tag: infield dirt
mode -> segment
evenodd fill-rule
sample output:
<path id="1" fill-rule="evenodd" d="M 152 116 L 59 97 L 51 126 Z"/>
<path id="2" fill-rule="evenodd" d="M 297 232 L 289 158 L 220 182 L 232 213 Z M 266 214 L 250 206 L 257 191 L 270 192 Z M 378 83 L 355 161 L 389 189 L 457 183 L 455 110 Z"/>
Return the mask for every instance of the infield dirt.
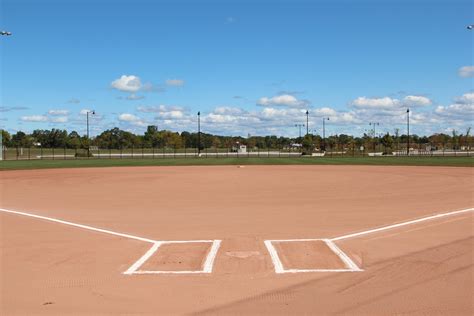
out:
<path id="1" fill-rule="evenodd" d="M 155 167 L 66 169 L 0 172 L 0 208 L 26 212 L 156 240 L 222 240 L 211 273 L 187 275 L 123 275 L 125 271 L 150 248 L 151 244 L 18 215 L 0 212 L 0 247 L 1 251 L 0 312 L 5 315 L 42 314 L 184 314 L 189 313 L 228 314 L 424 314 L 469 315 L 474 312 L 473 299 L 474 225 L 472 212 L 345 240 L 337 241 L 338 245 L 364 272 L 277 274 L 263 240 L 278 239 L 329 238 L 474 206 L 474 168 L 424 167 L 327 166 L 200 166 L 196 167 Z M 210 244 L 163 245 L 144 265 L 147 269 L 195 269 L 201 266 Z M 321 242 L 276 246 L 285 265 L 313 268 L 312 264 L 337 269 L 341 263 Z"/>

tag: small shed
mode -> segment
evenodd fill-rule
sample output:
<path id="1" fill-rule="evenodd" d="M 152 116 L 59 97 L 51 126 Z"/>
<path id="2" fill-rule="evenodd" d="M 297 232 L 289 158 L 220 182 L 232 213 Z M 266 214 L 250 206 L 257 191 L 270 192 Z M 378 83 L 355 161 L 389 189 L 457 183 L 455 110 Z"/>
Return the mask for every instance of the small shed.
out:
<path id="1" fill-rule="evenodd" d="M 237 142 L 233 145 L 232 150 L 233 152 L 242 153 L 247 153 L 247 146 L 243 144 L 241 144 Z"/>

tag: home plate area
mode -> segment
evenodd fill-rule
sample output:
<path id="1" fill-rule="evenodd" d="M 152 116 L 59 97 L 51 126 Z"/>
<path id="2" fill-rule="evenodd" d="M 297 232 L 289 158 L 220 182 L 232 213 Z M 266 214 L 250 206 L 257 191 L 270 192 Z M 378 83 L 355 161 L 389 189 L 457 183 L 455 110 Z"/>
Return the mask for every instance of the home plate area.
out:
<path id="1" fill-rule="evenodd" d="M 265 240 L 264 242 L 276 273 L 334 272 L 354 272 L 363 271 L 341 250 L 330 239 L 289 239 L 287 240 Z M 151 248 L 123 274 L 129 275 L 136 274 L 192 274 L 211 273 L 222 241 L 218 240 L 191 240 L 187 241 L 156 241 Z M 247 256 L 237 256 L 245 260 Z"/>

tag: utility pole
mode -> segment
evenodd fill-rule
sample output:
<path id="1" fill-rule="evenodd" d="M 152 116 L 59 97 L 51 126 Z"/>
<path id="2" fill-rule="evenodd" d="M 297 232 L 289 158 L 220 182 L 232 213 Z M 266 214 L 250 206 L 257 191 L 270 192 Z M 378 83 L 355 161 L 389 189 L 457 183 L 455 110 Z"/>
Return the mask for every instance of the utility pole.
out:
<path id="1" fill-rule="evenodd" d="M 306 130 L 307 128 L 306 135 L 310 134 L 309 133 L 309 112 L 307 109 L 306 114 Z"/>
<path id="2" fill-rule="evenodd" d="M 409 122 L 409 115 L 410 111 L 408 108 L 406 112 L 407 114 L 407 156 L 409 156 L 410 141 L 410 137 Z"/>
<path id="3" fill-rule="evenodd" d="M 376 145 L 376 126 L 380 124 L 377 122 L 370 122 L 369 125 L 373 126 L 373 132 L 374 142 L 373 149 L 374 155 L 375 157 Z"/>
<path id="4" fill-rule="evenodd" d="M 93 110 L 91 111 L 87 110 L 86 113 L 86 114 L 87 132 L 86 130 L 87 138 L 87 145 L 88 159 L 90 156 L 90 149 L 89 132 L 89 114 L 94 115 L 95 115 L 95 111 Z"/>
<path id="5" fill-rule="evenodd" d="M 322 140 L 323 144 L 322 148 L 325 152 L 325 121 L 328 120 L 329 122 L 329 118 L 323 118 L 323 136 Z"/>

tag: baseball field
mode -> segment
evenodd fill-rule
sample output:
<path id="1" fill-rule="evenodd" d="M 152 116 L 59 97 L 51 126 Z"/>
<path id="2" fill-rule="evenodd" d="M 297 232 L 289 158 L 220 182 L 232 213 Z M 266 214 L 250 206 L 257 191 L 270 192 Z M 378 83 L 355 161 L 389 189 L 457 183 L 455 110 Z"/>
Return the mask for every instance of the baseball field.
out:
<path id="1" fill-rule="evenodd" d="M 354 315 L 417 314 L 472 315 L 474 308 L 472 297 L 474 268 L 474 171 L 471 160 L 446 160 L 445 166 L 430 166 L 420 158 L 414 166 L 381 166 L 388 161 L 364 165 L 345 163 L 330 165 L 304 163 L 265 165 L 250 161 L 228 161 L 228 165 L 189 166 L 165 165 L 147 165 L 144 159 L 141 166 L 111 166 L 105 169 L 102 161 L 55 161 L 2 163 L 0 175 L 0 259 L 0 315 L 67 314 L 346 314 Z M 68 168 L 82 163 L 84 168 Z"/>

